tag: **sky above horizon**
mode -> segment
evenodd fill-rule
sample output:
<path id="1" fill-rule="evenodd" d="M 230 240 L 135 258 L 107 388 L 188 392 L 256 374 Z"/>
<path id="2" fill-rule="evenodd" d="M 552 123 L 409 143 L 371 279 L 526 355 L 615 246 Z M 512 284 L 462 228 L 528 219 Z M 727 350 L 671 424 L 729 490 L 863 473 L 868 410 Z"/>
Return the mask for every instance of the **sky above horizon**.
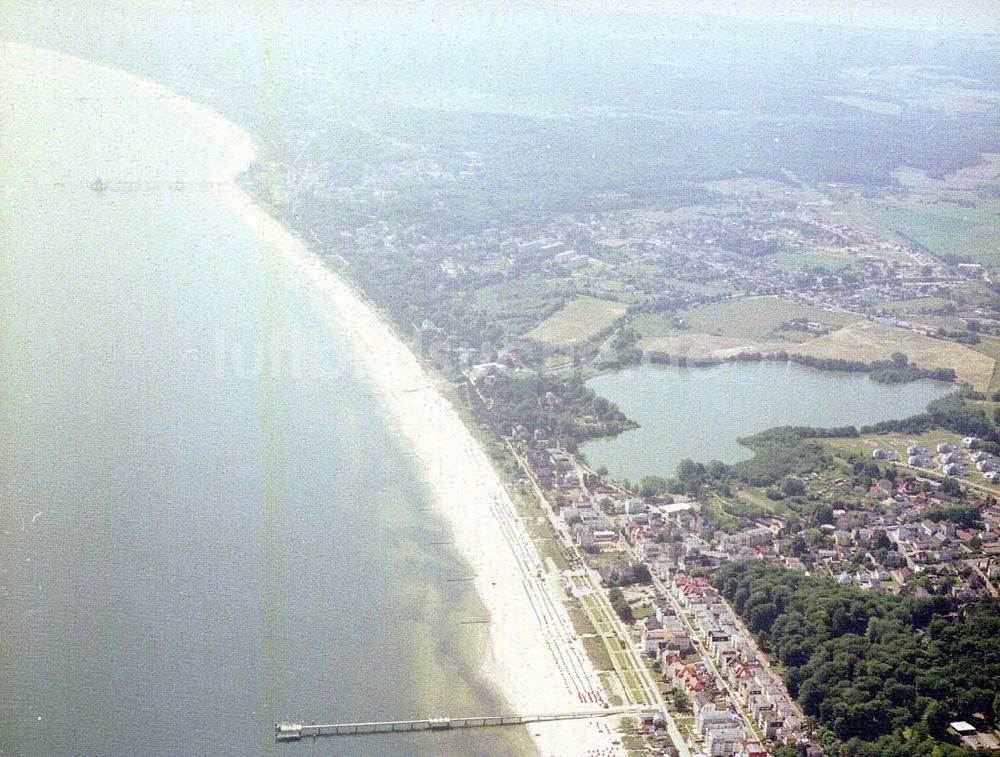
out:
<path id="1" fill-rule="evenodd" d="M 356 22 L 394 25 L 410 19 L 432 19 L 443 27 L 462 24 L 464 19 L 508 16 L 527 11 L 558 12 L 564 11 L 587 15 L 627 15 L 631 12 L 706 20 L 717 18 L 756 22 L 829 25 L 847 28 L 910 30 L 939 34 L 1000 34 L 1000 4 L 994 0 L 513 0 L 479 0 L 474 3 L 456 0 L 271 0 L 256 4 L 260 17 L 307 12 L 310 6 L 340 13 Z M 239 17 L 245 17 L 250 5 L 242 0 L 217 0 L 207 3 L 200 0 L 21 0 L 20 8 L 47 7 L 49 15 L 57 19 L 61 16 L 70 24 L 77 12 L 101 12 L 133 9 L 137 5 L 156 11 L 200 8 L 211 14 L 228 8 Z"/>
<path id="2" fill-rule="evenodd" d="M 633 5 L 655 12 L 697 16 L 709 15 L 766 22 L 829 25 L 856 28 L 872 28 L 914 30 L 953 34 L 1000 34 L 1000 5 L 994 0 L 669 0 L 660 3 L 641 0 Z M 553 0 L 556 4 L 579 5 L 594 5 L 589 2 L 578 3 L 574 0 Z M 626 7 L 630 3 L 608 4 L 608 9 Z"/>

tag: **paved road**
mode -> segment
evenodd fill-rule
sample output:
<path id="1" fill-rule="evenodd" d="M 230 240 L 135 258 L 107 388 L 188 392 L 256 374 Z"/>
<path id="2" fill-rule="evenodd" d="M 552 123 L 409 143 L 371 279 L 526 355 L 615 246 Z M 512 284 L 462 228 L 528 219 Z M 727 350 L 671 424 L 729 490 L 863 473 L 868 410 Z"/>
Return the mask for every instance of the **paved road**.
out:
<path id="1" fill-rule="evenodd" d="M 656 684 L 631 640 L 627 629 L 612 608 L 605 592 L 589 568 L 584 567 L 578 574 L 597 602 L 603 617 L 591 619 L 595 627 L 606 624 L 616 631 L 626 654 L 649 699 L 647 703 L 654 706 L 665 715 L 668 733 L 680 757 L 691 757 L 691 753 Z M 567 525 L 553 513 L 527 462 L 508 440 L 507 447 L 524 471 L 532 486 L 533 491 L 555 534 L 580 566 L 586 566 L 584 558 L 574 541 Z M 627 693 L 623 672 L 613 655 L 609 655 Z"/>

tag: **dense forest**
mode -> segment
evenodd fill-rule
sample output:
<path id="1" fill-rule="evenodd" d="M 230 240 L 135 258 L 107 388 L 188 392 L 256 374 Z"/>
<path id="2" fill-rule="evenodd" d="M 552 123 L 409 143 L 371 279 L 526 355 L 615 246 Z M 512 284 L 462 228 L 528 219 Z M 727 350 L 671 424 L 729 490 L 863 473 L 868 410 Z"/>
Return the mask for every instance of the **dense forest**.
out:
<path id="1" fill-rule="evenodd" d="M 956 747 L 946 728 L 955 719 L 994 725 L 1000 710 L 1000 603 L 986 602 L 956 610 L 945 597 L 918 598 L 868 592 L 762 562 L 726 564 L 710 578 L 762 644 L 784 666 L 786 683 L 804 711 L 818 723 L 825 751 L 835 757 L 914 757 L 976 754 L 971 750 Z"/>
<path id="2" fill-rule="evenodd" d="M 756 454 L 750 459 L 732 465 L 733 476 L 742 481 L 755 486 L 768 486 L 789 475 L 802 475 L 825 468 L 830 462 L 829 457 L 818 443 L 809 440 L 807 434 L 829 436 L 853 436 L 858 434 L 853 427 L 828 431 L 793 427 L 776 427 L 751 436 L 737 439 L 741 444 L 750 448 Z"/>

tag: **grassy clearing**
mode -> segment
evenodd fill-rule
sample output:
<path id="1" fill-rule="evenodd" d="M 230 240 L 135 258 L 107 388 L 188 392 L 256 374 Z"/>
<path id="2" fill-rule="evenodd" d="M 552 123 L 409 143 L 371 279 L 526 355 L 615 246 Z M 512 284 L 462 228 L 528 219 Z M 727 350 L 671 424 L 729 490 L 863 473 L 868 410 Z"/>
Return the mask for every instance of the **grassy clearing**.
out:
<path id="1" fill-rule="evenodd" d="M 915 332 L 869 322 L 860 322 L 826 335 L 796 348 L 795 352 L 820 358 L 830 358 L 870 362 L 889 359 L 894 352 L 902 352 L 919 366 L 927 368 L 954 368 L 959 381 L 970 383 L 977 390 L 985 390 L 990 386 L 996 360 L 964 345 L 924 336 Z"/>
<path id="2" fill-rule="evenodd" d="M 633 607 L 633 618 L 636 620 L 641 620 L 646 618 L 652 616 L 654 612 L 651 606 L 645 604 L 641 604 Z"/>
<path id="3" fill-rule="evenodd" d="M 692 734 L 695 721 L 693 717 L 674 715 L 674 720 L 681 733 L 685 738 L 689 738 Z"/>
<path id="4" fill-rule="evenodd" d="M 555 537 L 542 509 L 535 497 L 523 484 L 511 483 L 506 487 L 518 512 L 523 518 L 526 529 L 542 559 L 551 558 L 557 569 L 564 570 L 568 567 L 568 560 Z M 503 470 L 504 478 L 508 481 L 518 475 L 517 471 L 512 468 Z"/>
<path id="5" fill-rule="evenodd" d="M 773 501 L 746 489 L 741 489 L 733 496 L 724 499 L 717 496 L 710 498 L 701 505 L 702 511 L 709 518 L 721 529 L 731 533 L 738 530 L 744 518 L 755 519 L 772 516 L 788 518 L 794 515 L 790 509 L 779 501 Z"/>
<path id="6" fill-rule="evenodd" d="M 850 96 L 836 99 L 847 104 L 857 105 L 854 101 L 861 100 L 881 104 L 887 102 L 884 98 L 888 96 L 914 107 L 930 108 L 952 113 L 985 112 L 996 105 L 1000 95 L 997 91 L 986 88 L 984 80 L 968 77 L 954 76 L 952 71 L 942 66 L 905 64 L 881 67 L 852 67 L 841 70 L 844 75 L 854 80 L 855 91 L 864 97 Z"/>
<path id="7" fill-rule="evenodd" d="M 596 636 L 589 636 L 581 638 L 586 653 L 594 665 L 597 671 L 608 671 L 613 670 L 613 664 L 610 656 L 601 638 Z"/>
<path id="8" fill-rule="evenodd" d="M 923 171 L 911 168 L 901 168 L 894 175 L 908 189 L 904 195 L 887 196 L 877 200 L 855 197 L 846 204 L 855 219 L 872 223 L 883 233 L 915 240 L 935 254 L 957 254 L 988 266 L 1000 267 L 1000 256 L 996 249 L 996 222 L 1000 209 L 997 191 L 1000 187 L 1000 155 L 984 153 L 980 163 L 954 172 L 942 178 L 931 178 Z"/>
<path id="9" fill-rule="evenodd" d="M 528 532 L 543 561 L 550 557 L 558 570 L 565 570 L 568 566 L 568 562 L 556 539 L 552 534 L 551 528 L 546 521 L 539 522 L 529 519 L 526 523 Z"/>
<path id="10" fill-rule="evenodd" d="M 904 314 L 908 313 L 919 314 L 937 311 L 946 306 L 953 303 L 952 301 L 941 297 L 926 297 L 904 300 L 879 300 L 872 303 L 874 306 L 900 314 Z"/>
<path id="11" fill-rule="evenodd" d="M 580 298 L 569 303 L 524 336 L 529 339 L 554 345 L 566 347 L 584 343 L 589 339 L 613 325 L 615 321 L 625 313 L 627 306 L 622 303 L 590 298 Z"/>
<path id="12" fill-rule="evenodd" d="M 639 211 L 634 214 L 634 218 L 657 224 L 687 222 L 707 217 L 720 215 L 724 212 L 731 210 L 731 208 L 702 205 L 691 205 L 677 208 L 671 211 Z"/>
<path id="13" fill-rule="evenodd" d="M 915 102 L 934 109 L 952 113 L 985 112 L 995 109 L 1000 98 L 1000 93 L 993 90 L 988 90 L 950 85 L 942 85 L 927 88 L 922 97 Z"/>
<path id="14" fill-rule="evenodd" d="M 729 358 L 744 352 L 758 351 L 764 353 L 783 351 L 820 358 L 872 362 L 890 359 L 893 353 L 902 352 L 918 365 L 927 368 L 953 368 L 959 380 L 985 391 L 1000 380 L 994 380 L 994 370 L 1000 355 L 1000 341 L 987 336 L 975 348 L 949 341 L 930 337 L 911 331 L 860 320 L 853 314 L 803 306 L 772 297 L 733 300 L 695 308 L 680 314 L 691 331 L 678 331 L 671 316 L 656 315 L 637 318 L 633 325 L 644 337 L 639 344 L 642 349 L 686 358 L 690 361 Z M 801 340 L 783 339 L 777 329 L 780 324 L 796 318 L 814 320 L 831 327 L 844 326 L 818 338 Z M 793 331 L 790 336 L 801 336 Z"/>
<path id="15" fill-rule="evenodd" d="M 640 341 L 639 347 L 648 352 L 659 352 L 687 359 L 689 362 L 710 359 L 716 360 L 734 356 L 742 353 L 758 351 L 765 352 L 788 349 L 790 343 L 774 342 L 758 342 L 747 339 L 737 339 L 697 333 L 681 333 L 673 336 L 661 336 L 645 338 Z"/>
<path id="16" fill-rule="evenodd" d="M 735 492 L 735 497 L 732 504 L 739 506 L 743 504 L 749 507 L 754 507 L 762 510 L 765 514 L 787 519 L 793 515 L 793 511 L 780 501 L 775 501 L 764 496 L 758 491 L 751 489 L 740 489 Z"/>
<path id="17" fill-rule="evenodd" d="M 590 653 L 593 646 L 596 653 L 595 641 L 603 649 L 609 662 L 609 667 L 615 667 L 621 671 L 621 681 L 629 697 L 635 702 L 645 701 L 645 690 L 641 678 L 620 639 L 615 635 L 611 635 L 607 630 L 607 623 L 604 622 L 605 631 L 600 638 L 590 638 L 588 647 L 588 639 L 584 639 L 585 649 Z M 601 605 L 595 597 L 593 595 L 581 597 L 581 603 L 590 615 L 599 619 L 604 617 L 604 611 Z M 591 654 L 591 659 L 597 659 Z M 605 657 L 601 656 L 601 662 Z M 603 624 L 598 620 L 599 625 Z"/>
<path id="18" fill-rule="evenodd" d="M 610 672 L 599 672 L 598 675 L 604 689 L 608 694 L 607 700 L 611 706 L 617 707 L 623 705 L 624 701 L 620 693 L 621 687 L 616 675 Z"/>
<path id="19" fill-rule="evenodd" d="M 645 337 L 659 337 L 668 336 L 677 333 L 675 325 L 675 318 L 672 314 L 660 313 L 653 313 L 649 314 L 645 314 L 631 320 L 629 325 Z"/>
<path id="20" fill-rule="evenodd" d="M 568 614 L 573 625 L 575 633 L 580 636 L 596 633 L 595 629 L 586 614 L 577 603 L 569 603 L 566 605 Z"/>
<path id="21" fill-rule="evenodd" d="M 905 206 L 892 205 L 884 206 L 877 211 L 877 217 L 883 224 L 921 244 L 933 253 L 942 254 L 959 254 L 976 256 L 982 253 L 991 254 L 996 238 L 996 209 L 981 209 L 941 203 L 929 204 L 913 202 Z"/>
<path id="22" fill-rule="evenodd" d="M 797 252 L 779 252 L 770 259 L 777 264 L 793 270 L 799 270 L 819 268 L 829 271 L 837 271 L 850 265 L 855 259 L 837 255 L 824 255 L 815 253 Z"/>
<path id="23" fill-rule="evenodd" d="M 1000 154 L 992 153 L 982 153 L 980 163 L 959 170 L 939 179 L 929 177 L 925 171 L 912 168 L 901 168 L 895 173 L 900 181 L 910 189 L 922 190 L 935 196 L 940 196 L 950 191 L 967 192 L 976 190 L 985 185 L 1000 183 Z"/>
<path id="24" fill-rule="evenodd" d="M 810 337 L 803 332 L 780 332 L 777 327 L 796 318 L 816 321 L 830 327 L 836 327 L 856 322 L 859 318 L 853 314 L 826 310 L 794 303 L 775 297 L 756 297 L 735 299 L 694 308 L 674 316 L 659 314 L 646 315 L 636 319 L 632 324 L 643 337 L 641 348 L 686 357 L 692 360 L 729 357 L 743 352 L 788 350 L 792 345 Z M 678 318 L 683 319 L 688 330 L 679 330 L 675 324 Z"/>
<path id="25" fill-rule="evenodd" d="M 827 95 L 826 99 L 846 105 L 868 111 L 886 115 L 896 115 L 902 112 L 903 108 L 895 103 L 882 100 L 878 100 L 857 96 L 831 96 Z"/>
<path id="26" fill-rule="evenodd" d="M 724 195 L 765 195 L 775 197 L 780 197 L 797 195 L 797 189 L 772 179 L 767 179 L 759 177 L 744 177 L 736 179 L 728 179 L 702 182 L 701 186 Z"/>
<path id="27" fill-rule="evenodd" d="M 555 304 L 567 300 L 571 295 L 568 282 L 534 277 L 522 277 L 493 284 L 460 296 L 469 298 L 471 306 L 501 328 L 506 336 L 513 338 L 534 327 L 546 318 Z"/>
<path id="28" fill-rule="evenodd" d="M 714 295 L 726 292 L 733 292 L 732 288 L 725 283 L 717 284 L 705 284 L 685 281 L 678 279 L 665 278 L 659 280 L 663 287 L 674 287 L 699 294 Z"/>
<path id="29" fill-rule="evenodd" d="M 956 316 L 949 316 L 918 314 L 911 315 L 907 314 L 907 319 L 916 321 L 926 327 L 931 329 L 944 328 L 948 330 L 954 330 L 961 331 L 965 329 L 965 325 L 964 321 Z"/>
<path id="30" fill-rule="evenodd" d="M 735 299 L 698 307 L 679 314 L 691 331 L 736 339 L 759 339 L 777 337 L 776 329 L 783 323 L 797 319 L 813 320 L 828 326 L 840 326 L 856 322 L 859 318 L 852 314 L 826 310 L 790 302 L 776 297 L 754 297 Z"/>
<path id="31" fill-rule="evenodd" d="M 710 498 L 708 501 L 702 504 L 702 511 L 707 519 L 716 527 L 728 533 L 733 533 L 739 528 L 740 524 L 739 519 L 725 512 L 722 506 L 722 502 L 715 498 Z"/>
<path id="32" fill-rule="evenodd" d="M 975 345 L 971 345 L 971 349 L 994 360 L 994 368 L 992 377 L 989 386 L 989 391 L 1000 391 L 1000 337 L 988 335 L 981 335 L 981 340 L 979 344 Z"/>

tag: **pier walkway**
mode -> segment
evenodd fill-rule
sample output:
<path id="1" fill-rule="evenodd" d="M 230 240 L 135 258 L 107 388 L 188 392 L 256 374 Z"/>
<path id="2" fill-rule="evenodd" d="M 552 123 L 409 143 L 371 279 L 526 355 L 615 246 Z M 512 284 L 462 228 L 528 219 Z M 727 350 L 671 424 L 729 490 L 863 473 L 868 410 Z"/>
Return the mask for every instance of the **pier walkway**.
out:
<path id="1" fill-rule="evenodd" d="M 297 741 L 305 737 L 358 735 L 421 731 L 431 731 L 478 727 L 512 726 L 532 723 L 576 719 L 599 718 L 621 714 L 640 714 L 634 706 L 570 712 L 526 715 L 505 715 L 450 718 L 442 717 L 414 720 L 360 722 L 352 723 L 310 724 L 284 722 L 275 725 L 275 739 L 279 742 Z"/>

